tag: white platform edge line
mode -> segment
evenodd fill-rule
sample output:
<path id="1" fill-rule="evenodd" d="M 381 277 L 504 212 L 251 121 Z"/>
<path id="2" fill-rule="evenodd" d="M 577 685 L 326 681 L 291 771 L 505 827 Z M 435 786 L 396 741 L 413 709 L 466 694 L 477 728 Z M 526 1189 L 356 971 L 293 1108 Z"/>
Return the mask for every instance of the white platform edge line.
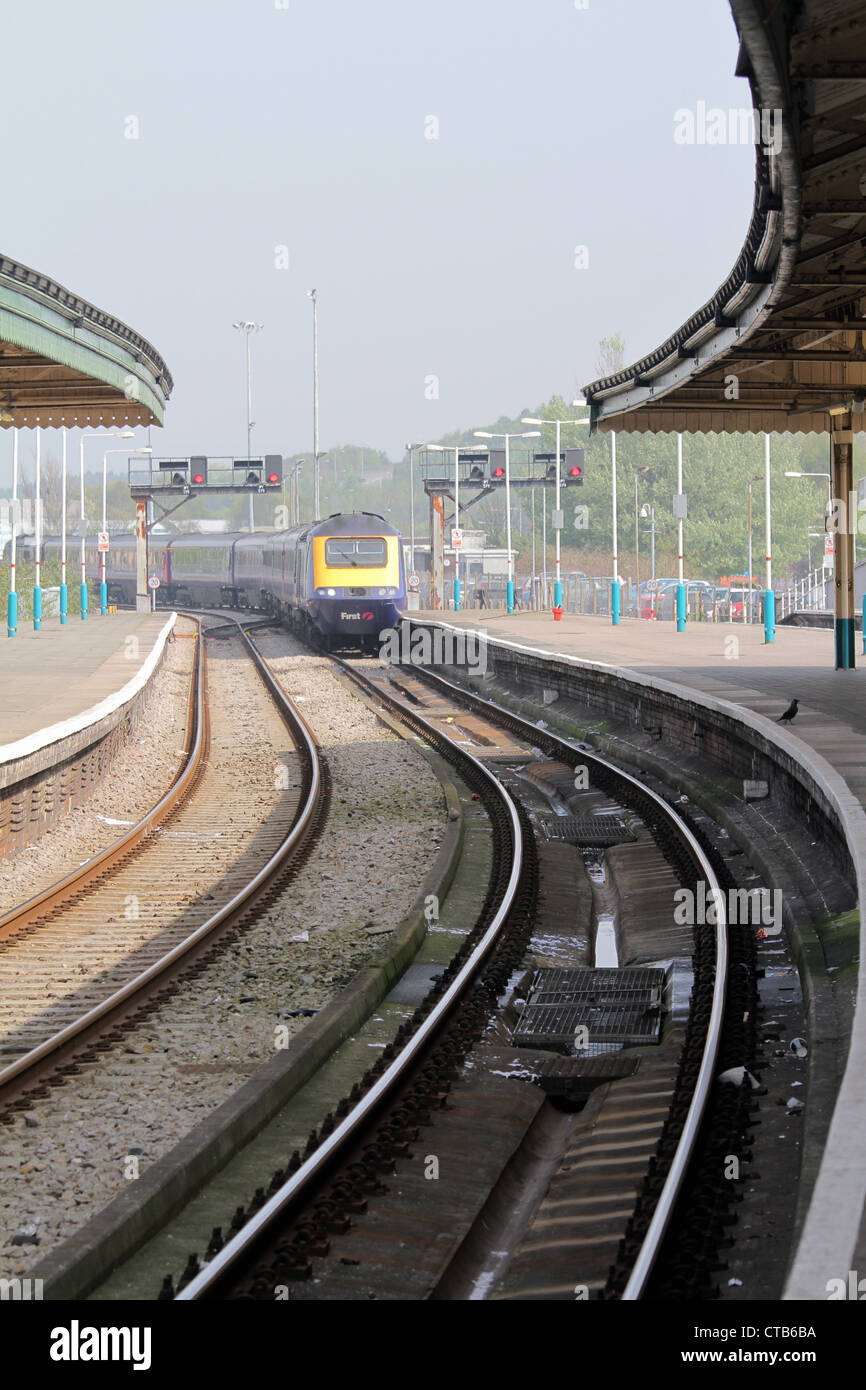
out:
<path id="1" fill-rule="evenodd" d="M 486 642 L 533 656 L 541 656 L 581 668 L 606 672 L 638 685 L 662 691 L 722 713 L 765 737 L 772 731 L 773 741 L 791 755 L 818 784 L 840 816 L 855 869 L 860 916 L 860 957 L 855 1010 L 847 1059 L 807 1216 L 788 1274 L 782 1300 L 827 1300 L 827 1280 L 847 1277 L 852 1265 L 866 1197 L 866 1093 L 861 1077 L 866 1066 L 866 924 L 861 907 L 866 901 L 866 812 L 839 772 L 818 752 L 765 717 L 732 702 L 662 678 L 655 678 L 622 666 L 522 644 L 491 634 L 486 630 L 437 620 L 412 618 L 415 622 L 446 628 L 456 633 L 472 632 Z"/>
<path id="2" fill-rule="evenodd" d="M 114 712 L 138 694 L 150 678 L 160 657 L 168 637 L 177 620 L 177 612 L 172 613 L 160 631 L 150 652 L 135 675 L 121 688 L 99 703 L 66 720 L 53 724 L 13 742 L 0 745 L 0 765 L 31 755 L 52 744 L 67 738 L 96 723 Z"/>

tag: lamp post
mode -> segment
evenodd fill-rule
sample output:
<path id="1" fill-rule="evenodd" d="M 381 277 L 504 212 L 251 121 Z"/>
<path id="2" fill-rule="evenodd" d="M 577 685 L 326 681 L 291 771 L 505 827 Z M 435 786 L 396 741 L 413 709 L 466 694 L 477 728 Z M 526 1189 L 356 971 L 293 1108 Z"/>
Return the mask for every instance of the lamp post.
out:
<path id="1" fill-rule="evenodd" d="M 251 433 L 255 423 L 252 418 L 250 338 L 252 334 L 262 330 L 263 324 L 252 321 L 239 320 L 232 323 L 234 328 L 244 333 L 246 346 L 246 383 L 247 405 L 247 461 L 251 460 Z M 251 491 L 248 497 L 248 518 L 249 532 L 253 532 L 255 528 L 253 495 Z"/>
<path id="2" fill-rule="evenodd" d="M 17 612 L 18 604 L 16 582 L 16 555 L 17 537 L 19 440 L 17 426 L 13 426 L 12 485 L 12 508 L 10 558 L 10 586 L 7 605 L 7 635 L 13 638 L 17 633 Z"/>
<path id="3" fill-rule="evenodd" d="M 454 451 L 455 483 L 455 491 L 454 495 L 455 509 L 454 526 L 459 529 L 459 455 L 461 451 L 461 446 L 443 446 L 436 444 L 428 444 L 423 447 L 429 450 L 439 452 L 448 452 L 452 447 Z M 454 546 L 455 554 L 455 574 L 453 584 L 453 592 L 455 611 L 461 611 L 461 589 L 459 573 L 459 562 L 460 546 Z M 464 446 L 464 451 L 485 452 L 485 446 Z"/>
<path id="4" fill-rule="evenodd" d="M 103 533 L 107 533 L 107 459 L 109 454 L 126 453 L 126 449 L 104 450 L 103 457 L 102 496 L 102 523 L 101 528 Z M 102 616 L 107 615 L 106 551 L 99 551 L 100 590 L 100 612 Z M 119 432 L 118 437 L 128 438 L 133 436 L 132 429 Z M 131 451 L 132 452 L 150 452 L 149 450 Z"/>
<path id="5" fill-rule="evenodd" d="M 415 572 L 415 526 L 414 503 L 414 451 L 424 446 L 417 443 L 407 443 L 406 448 L 409 454 L 410 496 L 410 560 L 411 572 Z"/>
<path id="6" fill-rule="evenodd" d="M 66 625 L 68 620 L 68 594 L 66 564 L 67 496 L 67 428 L 62 426 L 62 463 L 61 496 L 61 577 L 59 602 L 61 625 Z"/>
<path id="7" fill-rule="evenodd" d="M 752 513 L 753 483 L 762 481 L 764 475 L 756 475 L 749 479 L 748 489 L 748 598 L 744 605 L 744 621 L 751 623 L 752 619 L 753 593 L 753 572 Z"/>
<path id="8" fill-rule="evenodd" d="M 80 437 L 80 510 L 81 541 L 80 554 L 80 615 L 82 620 L 86 620 L 88 616 L 88 596 L 86 576 L 86 547 L 85 482 L 84 467 L 85 441 L 89 439 L 104 439 L 110 437 L 124 437 L 127 432 L 115 430 L 107 434 L 91 433 L 83 433 Z"/>
<path id="9" fill-rule="evenodd" d="M 561 513 L 560 492 L 561 488 L 561 468 L 560 464 L 561 444 L 561 424 L 570 424 L 583 425 L 589 423 L 589 417 L 582 419 L 571 418 L 551 420 L 544 420 L 531 417 L 522 417 L 521 423 L 531 425 L 556 425 L 555 459 L 556 463 L 556 512 Z M 562 608 L 561 559 L 561 541 L 562 517 L 560 513 L 556 519 L 560 524 L 553 523 L 556 535 L 555 544 L 555 562 L 554 607 Z M 584 402 L 580 400 L 572 402 L 572 406 L 583 406 Z"/>
<path id="10" fill-rule="evenodd" d="M 775 600 L 772 588 L 771 527 L 770 437 L 768 432 L 764 435 L 765 445 L 764 455 L 765 459 L 764 477 L 765 485 L 765 513 L 766 571 L 766 585 L 764 603 L 764 636 L 765 644 L 774 643 L 775 633 Z"/>
<path id="11" fill-rule="evenodd" d="M 790 478 L 819 477 L 827 479 L 828 487 L 828 514 L 832 511 L 832 500 L 831 477 L 830 473 L 824 472 L 786 471 L 784 476 Z"/>
<path id="12" fill-rule="evenodd" d="M 676 599 L 676 628 L 678 632 L 685 630 L 686 622 L 686 588 L 684 580 L 683 531 L 683 518 L 681 514 L 678 518 L 678 579 Z M 683 494 L 683 474 L 682 433 L 677 433 L 677 491 L 680 498 Z"/>
<path id="13" fill-rule="evenodd" d="M 618 625 L 620 621 L 621 609 L 621 592 L 619 582 L 618 548 L 617 511 L 616 432 L 611 430 L 612 488 L 612 532 L 613 562 L 613 579 L 611 589 L 611 617 L 612 625 Z"/>
<path id="14" fill-rule="evenodd" d="M 42 622 L 41 555 L 42 532 L 41 509 L 41 428 L 37 423 L 35 441 L 35 549 L 33 607 L 33 626 L 36 631 L 41 630 Z"/>
<path id="15" fill-rule="evenodd" d="M 511 438 L 531 438 L 540 436 L 540 430 L 504 433 L 498 432 L 489 432 L 477 430 L 473 432 L 475 437 L 488 439 L 501 438 L 505 439 L 505 477 L 506 499 L 506 532 L 508 575 L 506 593 L 508 614 L 514 614 L 514 592 L 513 561 L 511 541 L 510 473 L 510 455 L 509 446 Z"/>
<path id="16" fill-rule="evenodd" d="M 317 288 L 306 292 L 312 301 L 313 313 L 313 420 L 314 488 L 314 520 L 319 519 L 320 509 L 319 472 L 319 431 L 318 418 L 319 408 L 318 385 L 318 332 L 317 309 Z"/>

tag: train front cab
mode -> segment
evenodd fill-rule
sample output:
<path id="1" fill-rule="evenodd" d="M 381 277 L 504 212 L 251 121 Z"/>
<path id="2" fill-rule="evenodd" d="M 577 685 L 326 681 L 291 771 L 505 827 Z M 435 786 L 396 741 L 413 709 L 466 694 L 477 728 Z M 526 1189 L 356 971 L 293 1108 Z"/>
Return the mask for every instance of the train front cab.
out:
<path id="1" fill-rule="evenodd" d="M 308 612 L 328 646 L 357 645 L 368 651 L 378 650 L 380 630 L 396 626 L 405 605 L 405 574 L 400 536 L 385 525 L 380 534 L 314 534 L 310 540 L 308 580 Z"/>

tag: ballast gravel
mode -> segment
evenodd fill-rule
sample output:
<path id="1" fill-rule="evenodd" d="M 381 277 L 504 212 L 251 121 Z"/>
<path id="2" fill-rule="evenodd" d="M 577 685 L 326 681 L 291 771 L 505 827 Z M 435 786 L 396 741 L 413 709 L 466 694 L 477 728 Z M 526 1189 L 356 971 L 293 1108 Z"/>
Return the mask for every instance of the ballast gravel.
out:
<path id="1" fill-rule="evenodd" d="M 375 953 L 414 902 L 444 834 L 447 814 L 442 789 L 430 766 L 413 745 L 382 726 L 371 711 L 339 682 L 332 665 L 277 630 L 257 643 L 321 742 L 331 773 L 331 807 L 324 831 L 308 858 L 271 908 L 245 933 L 107 1053 L 0 1130 L 0 1209 L 3 1213 L 0 1249 L 4 1276 L 22 1274 L 166 1152 L 307 1024 Z"/>

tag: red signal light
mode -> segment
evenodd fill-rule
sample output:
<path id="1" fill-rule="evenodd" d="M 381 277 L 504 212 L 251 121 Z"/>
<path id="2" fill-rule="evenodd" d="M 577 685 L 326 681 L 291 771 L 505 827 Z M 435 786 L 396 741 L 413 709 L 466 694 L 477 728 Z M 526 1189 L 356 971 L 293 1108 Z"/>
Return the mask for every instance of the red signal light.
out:
<path id="1" fill-rule="evenodd" d="M 505 472 L 504 468 L 500 467 L 495 467 L 493 470 L 493 477 L 497 479 L 504 477 Z"/>
<path id="2" fill-rule="evenodd" d="M 205 480 L 203 474 L 199 473 L 196 473 L 193 478 L 193 483 L 197 485 L 203 485 Z"/>
<path id="3" fill-rule="evenodd" d="M 569 476 L 573 478 L 577 478 L 582 476 L 582 469 L 578 466 L 575 465 L 570 468 L 569 472 Z"/>
<path id="4" fill-rule="evenodd" d="M 275 472 L 271 472 L 268 476 L 268 483 L 273 484 L 279 483 L 280 479 L 279 475 Z"/>

